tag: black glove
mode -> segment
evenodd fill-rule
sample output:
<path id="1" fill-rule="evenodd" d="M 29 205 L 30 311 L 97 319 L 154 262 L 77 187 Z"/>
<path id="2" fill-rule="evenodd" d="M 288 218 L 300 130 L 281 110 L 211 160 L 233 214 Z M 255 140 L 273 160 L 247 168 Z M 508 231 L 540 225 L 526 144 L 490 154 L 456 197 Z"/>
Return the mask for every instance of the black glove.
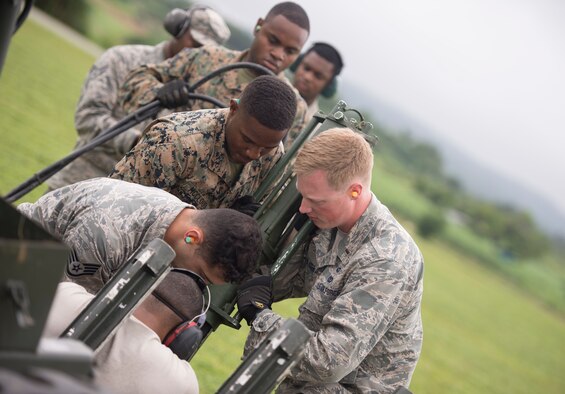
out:
<path id="1" fill-rule="evenodd" d="M 163 85 L 157 93 L 157 98 L 164 107 L 171 109 L 186 105 L 188 104 L 189 96 L 188 86 L 184 81 L 180 79 L 176 79 L 168 82 Z"/>
<path id="2" fill-rule="evenodd" d="M 241 197 L 234 201 L 230 208 L 250 216 L 253 217 L 254 215 L 261 206 L 261 204 L 255 201 L 253 197 L 249 195 L 246 195 Z"/>
<path id="3" fill-rule="evenodd" d="M 245 282 L 239 287 L 237 295 L 237 302 L 239 314 L 247 321 L 248 325 L 251 325 L 256 316 L 261 310 L 270 308 L 272 301 L 272 280 L 271 276 L 264 275 L 255 277 Z"/>

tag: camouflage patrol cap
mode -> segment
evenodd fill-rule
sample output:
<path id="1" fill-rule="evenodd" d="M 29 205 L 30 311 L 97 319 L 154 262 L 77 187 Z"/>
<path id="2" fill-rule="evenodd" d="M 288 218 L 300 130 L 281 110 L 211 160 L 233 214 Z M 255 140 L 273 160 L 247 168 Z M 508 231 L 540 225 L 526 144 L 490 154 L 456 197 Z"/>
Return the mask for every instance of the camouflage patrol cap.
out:
<path id="1" fill-rule="evenodd" d="M 221 15 L 210 8 L 206 7 L 196 7 L 191 10 L 190 23 L 189 31 L 192 36 L 197 42 L 203 45 L 222 45 L 229 39 L 231 32 Z"/>

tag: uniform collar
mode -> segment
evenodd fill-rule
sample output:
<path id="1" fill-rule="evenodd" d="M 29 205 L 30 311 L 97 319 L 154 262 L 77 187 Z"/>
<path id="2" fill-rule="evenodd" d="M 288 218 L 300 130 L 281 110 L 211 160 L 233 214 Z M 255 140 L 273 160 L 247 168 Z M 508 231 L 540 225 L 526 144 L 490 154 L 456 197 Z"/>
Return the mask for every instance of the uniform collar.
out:
<path id="1" fill-rule="evenodd" d="M 357 221 L 348 234 L 342 240 L 337 247 L 337 256 L 336 260 L 332 259 L 317 259 L 318 263 L 323 263 L 319 266 L 331 265 L 335 265 L 338 259 L 345 262 L 349 261 L 348 256 L 356 252 L 364 242 L 370 233 L 374 233 L 374 229 L 378 220 L 378 214 L 381 204 L 373 193 L 371 202 L 361 217 Z M 333 248 L 332 243 L 336 236 L 337 228 L 327 230 L 323 230 L 316 236 L 315 243 L 317 249 L 316 254 L 328 253 L 332 253 Z"/>

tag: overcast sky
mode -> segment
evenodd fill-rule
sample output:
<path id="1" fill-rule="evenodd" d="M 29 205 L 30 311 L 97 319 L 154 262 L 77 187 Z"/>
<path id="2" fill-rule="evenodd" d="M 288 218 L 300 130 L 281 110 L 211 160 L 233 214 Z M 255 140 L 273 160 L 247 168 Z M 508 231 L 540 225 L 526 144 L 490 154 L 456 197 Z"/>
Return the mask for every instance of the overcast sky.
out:
<path id="1" fill-rule="evenodd" d="M 365 87 L 378 99 L 397 108 L 467 152 L 470 156 L 548 197 L 565 213 L 565 86 L 565 0 L 364 0 L 340 1 L 298 0 L 310 16 L 311 34 L 305 48 L 314 41 L 326 41 L 336 46 L 343 55 L 345 63 L 342 79 Z M 212 6 L 231 22 L 251 31 L 257 18 L 262 17 L 278 0 L 242 0 L 234 1 L 204 0 L 199 2 Z"/>

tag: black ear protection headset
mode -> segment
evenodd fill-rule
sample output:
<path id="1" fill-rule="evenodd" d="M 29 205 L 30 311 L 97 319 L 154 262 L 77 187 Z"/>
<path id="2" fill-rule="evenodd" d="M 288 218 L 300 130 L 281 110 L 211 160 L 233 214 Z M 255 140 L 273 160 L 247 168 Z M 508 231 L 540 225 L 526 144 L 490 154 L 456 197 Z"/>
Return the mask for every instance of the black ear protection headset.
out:
<path id="1" fill-rule="evenodd" d="M 327 98 L 331 98 L 337 91 L 337 76 L 341 71 L 341 67 L 338 72 L 334 72 L 334 76 L 333 77 L 322 91 L 320 94 Z M 315 42 L 312 46 L 307 52 L 299 55 L 293 64 L 289 67 L 290 71 L 295 72 L 302 61 L 305 55 L 311 52 L 317 52 L 313 50 L 317 46 L 328 46 L 327 44 L 319 42 Z M 341 64 L 342 62 L 341 57 L 334 48 L 332 48 L 335 52 Z M 334 68 L 336 67 L 334 64 Z"/>
<path id="2" fill-rule="evenodd" d="M 194 6 L 193 8 L 187 9 L 176 8 L 169 11 L 165 17 L 163 24 L 166 31 L 174 37 L 179 38 L 185 33 L 190 26 L 193 13 L 198 10 L 205 10 L 211 8 L 206 6 Z"/>
<path id="3" fill-rule="evenodd" d="M 189 270 L 178 268 L 174 268 L 170 271 L 180 272 L 188 276 L 194 280 L 202 292 L 203 302 L 203 307 L 201 312 L 193 318 L 189 319 L 185 316 L 159 294 L 156 290 L 152 293 L 158 300 L 164 304 L 183 320 L 183 322 L 171 330 L 165 337 L 162 343 L 170 348 L 180 359 L 189 360 L 198 348 L 203 336 L 201 329 L 206 320 L 206 313 L 210 306 L 210 292 L 204 280 L 197 274 Z"/>

